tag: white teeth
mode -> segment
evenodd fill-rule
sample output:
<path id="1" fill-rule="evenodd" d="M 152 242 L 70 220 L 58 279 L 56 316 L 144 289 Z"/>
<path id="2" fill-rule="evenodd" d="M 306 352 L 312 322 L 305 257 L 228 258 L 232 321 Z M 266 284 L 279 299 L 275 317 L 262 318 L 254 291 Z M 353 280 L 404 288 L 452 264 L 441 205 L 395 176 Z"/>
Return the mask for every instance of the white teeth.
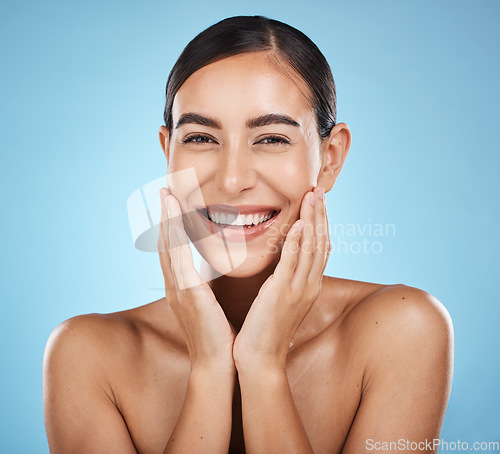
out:
<path id="1" fill-rule="evenodd" d="M 252 226 L 260 224 L 270 219 L 273 215 L 273 213 L 266 215 L 245 215 L 239 214 L 237 217 L 233 214 L 228 214 L 219 212 L 208 212 L 208 216 L 211 221 L 218 224 L 228 225 L 245 226 Z"/>
<path id="2" fill-rule="evenodd" d="M 245 220 L 246 216 L 242 215 L 238 215 L 236 218 L 236 221 L 233 223 L 236 225 L 245 225 Z"/>

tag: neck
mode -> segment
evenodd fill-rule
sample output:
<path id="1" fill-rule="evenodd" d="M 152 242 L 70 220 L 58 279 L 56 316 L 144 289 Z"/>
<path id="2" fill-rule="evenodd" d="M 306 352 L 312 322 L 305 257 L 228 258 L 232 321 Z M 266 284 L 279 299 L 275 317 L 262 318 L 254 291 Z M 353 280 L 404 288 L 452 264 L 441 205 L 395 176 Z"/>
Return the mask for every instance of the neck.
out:
<path id="1" fill-rule="evenodd" d="M 209 281 L 208 283 L 229 321 L 239 333 L 246 316 L 262 285 L 274 270 L 276 264 L 272 264 L 256 275 L 248 277 L 240 278 L 223 275 Z"/>

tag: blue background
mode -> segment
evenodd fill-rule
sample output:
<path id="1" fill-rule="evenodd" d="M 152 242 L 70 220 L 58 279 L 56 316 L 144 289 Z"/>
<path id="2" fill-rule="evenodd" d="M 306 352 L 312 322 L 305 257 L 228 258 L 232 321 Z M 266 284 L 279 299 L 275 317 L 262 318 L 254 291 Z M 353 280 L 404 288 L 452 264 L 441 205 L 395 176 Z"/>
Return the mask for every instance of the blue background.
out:
<path id="1" fill-rule="evenodd" d="M 321 49 L 331 64 L 338 91 L 338 119 L 350 125 L 354 137 L 350 154 L 334 190 L 328 196 L 330 224 L 394 225 L 395 235 L 373 236 L 366 233 L 344 238 L 351 250 L 337 250 L 330 258 L 327 275 L 384 283 L 402 283 L 425 289 L 444 303 L 453 318 L 455 333 L 455 372 L 452 394 L 442 433 L 443 440 L 491 441 L 500 439 L 499 339 L 498 258 L 499 82 L 499 1 L 340 2 L 298 1 L 209 2 L 196 0 L 182 7 L 181 2 L 89 1 L 3 2 L 0 8 L 1 76 L 1 112 L 2 270 L 0 279 L 2 367 L 0 412 L 1 450 L 6 453 L 48 453 L 44 429 L 42 401 L 42 357 L 48 336 L 59 323 L 74 315 L 93 312 L 110 312 L 135 307 L 161 298 L 162 277 L 157 255 L 134 250 L 125 206 L 129 195 L 144 184 L 167 173 L 156 132 L 162 121 L 165 84 L 169 70 L 184 47 L 197 33 L 225 17 L 242 14 L 260 14 L 289 23 L 307 34 Z M 352 242 L 379 241 L 375 251 L 359 252 Z"/>

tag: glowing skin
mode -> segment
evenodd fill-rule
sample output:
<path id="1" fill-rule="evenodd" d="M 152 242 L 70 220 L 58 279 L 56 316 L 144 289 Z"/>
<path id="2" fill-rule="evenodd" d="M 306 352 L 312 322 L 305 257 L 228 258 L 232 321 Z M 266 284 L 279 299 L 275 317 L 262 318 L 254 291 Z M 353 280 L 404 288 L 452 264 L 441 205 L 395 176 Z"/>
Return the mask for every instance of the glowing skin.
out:
<path id="1" fill-rule="evenodd" d="M 167 159 L 169 176 L 175 180 L 161 191 L 162 207 L 158 252 L 165 282 L 166 297 L 131 310 L 108 314 L 91 314 L 66 320 L 50 337 L 44 359 L 44 403 L 50 452 L 155 452 L 169 454 L 193 452 L 302 453 L 365 453 L 367 441 L 438 440 L 451 385 L 453 332 L 448 313 L 434 297 L 420 290 L 402 285 L 385 285 L 323 276 L 328 251 L 326 207 L 322 192 L 331 190 L 349 150 L 350 134 L 346 124 L 337 124 L 326 141 L 319 140 L 313 110 L 307 99 L 308 87 L 291 71 L 285 72 L 270 53 L 239 54 L 197 70 L 180 88 L 173 105 L 173 126 L 188 112 L 216 119 L 221 128 L 184 122 L 169 135 L 165 127 L 160 128 L 160 140 Z M 196 210 L 201 205 L 218 205 L 219 214 L 229 211 L 279 211 L 272 226 L 245 237 L 245 242 L 230 237 L 231 249 L 246 245 L 246 258 L 238 268 L 204 284 L 192 264 L 186 233 L 174 222 L 182 217 L 188 234 L 194 238 L 207 220 Z M 199 242 L 201 252 L 215 270 L 222 269 L 227 256 L 216 234 Z M 269 114 L 286 115 L 301 126 L 277 124 L 248 128 L 247 121 Z M 192 172 L 193 167 L 197 178 L 174 178 L 181 171 Z M 273 145 L 270 134 L 290 143 Z M 168 248 L 178 238 L 185 246 Z M 197 134 L 197 144 L 186 139 Z"/>
<path id="2" fill-rule="evenodd" d="M 281 210 L 271 229 L 246 242 L 247 260 L 228 276 L 239 277 L 255 275 L 279 260 L 276 245 L 281 244 L 290 227 L 299 216 L 300 205 L 305 193 L 318 185 L 318 175 L 321 168 L 321 141 L 318 135 L 315 115 L 306 96 L 310 91 L 303 81 L 288 70 L 288 76 L 269 53 L 259 52 L 239 55 L 210 64 L 191 75 L 175 96 L 173 107 L 173 131 L 169 142 L 164 137 L 169 174 L 194 166 L 205 204 L 277 206 Z M 287 115 L 300 125 L 274 124 L 253 128 L 247 128 L 246 121 L 271 113 Z M 226 254 L 219 241 L 208 239 L 203 242 L 203 257 L 216 268 L 221 253 Z M 180 117 L 188 112 L 216 119 L 222 129 L 188 123 L 175 127 Z M 189 188 L 171 187 L 172 192 L 178 199 L 184 213 L 194 211 L 196 204 L 190 200 Z M 280 143 L 269 136 L 276 136 L 289 143 Z M 202 135 L 193 141 L 185 143 L 187 138 Z M 189 226 L 185 226 L 190 235 Z"/>

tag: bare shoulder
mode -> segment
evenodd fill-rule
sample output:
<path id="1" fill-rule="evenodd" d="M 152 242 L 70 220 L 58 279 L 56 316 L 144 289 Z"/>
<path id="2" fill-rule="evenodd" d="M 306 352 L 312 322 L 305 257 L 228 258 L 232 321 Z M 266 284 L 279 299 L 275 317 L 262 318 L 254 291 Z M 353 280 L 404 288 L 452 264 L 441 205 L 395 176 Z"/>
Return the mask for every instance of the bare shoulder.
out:
<path id="1" fill-rule="evenodd" d="M 379 336 L 384 333 L 391 336 L 416 337 L 425 336 L 430 340 L 445 339 L 453 334 L 451 318 L 445 307 L 435 296 L 421 289 L 401 284 L 394 285 L 381 285 L 352 303 L 351 309 L 346 317 L 345 323 L 356 323 L 368 337 L 376 331 Z"/>
<path id="2" fill-rule="evenodd" d="M 178 361 L 172 361 L 176 351 L 169 328 L 172 324 L 164 310 L 164 306 L 155 302 L 132 310 L 106 314 L 89 314 L 73 317 L 60 324 L 49 337 L 44 356 L 43 398 L 46 429 L 51 452 L 109 452 L 136 453 L 126 421 L 149 406 L 140 404 L 142 398 L 149 398 L 144 393 L 151 391 L 153 401 L 157 397 L 154 393 L 160 382 L 160 371 L 169 378 L 179 375 Z M 171 385 L 175 380 L 168 380 L 165 389 L 173 389 Z M 135 396 L 139 396 L 139 405 L 134 402 Z"/>
<path id="3" fill-rule="evenodd" d="M 48 360 L 55 355 L 61 355 L 75 358 L 79 357 L 96 362 L 105 358 L 107 353 L 116 345 L 122 345 L 129 342 L 133 343 L 134 331 L 136 331 L 131 320 L 116 314 L 100 314 L 95 313 L 76 316 L 64 321 L 54 329 L 49 338 L 47 343 L 45 355 Z"/>
<path id="4" fill-rule="evenodd" d="M 423 290 L 402 284 L 388 285 L 326 277 L 326 298 L 329 302 L 327 306 L 329 311 L 336 311 L 332 327 L 338 331 L 346 343 L 357 352 L 357 357 L 370 369 L 380 368 L 385 362 L 380 359 L 384 358 L 389 361 L 399 356 L 403 356 L 417 360 L 434 356 L 435 360 L 447 363 L 447 367 L 451 370 L 453 351 L 453 328 L 450 315 L 442 303 L 433 295 Z"/>
<path id="5" fill-rule="evenodd" d="M 44 357 L 44 391 L 45 407 L 49 408 L 47 398 L 52 403 L 57 396 L 62 394 L 60 390 L 64 389 L 68 396 L 76 396 L 83 391 L 104 396 L 112 404 L 116 403 L 112 388 L 112 380 L 110 374 L 116 359 L 136 344 L 133 326 L 121 317 L 111 314 L 87 314 L 73 317 L 63 322 L 53 330 L 47 342 Z"/>
<path id="6" fill-rule="evenodd" d="M 350 309 L 342 322 L 345 326 L 346 332 L 350 332 L 364 363 L 364 386 L 368 387 L 375 382 L 385 380 L 387 373 L 399 374 L 406 369 L 413 370 L 416 379 L 415 370 L 427 375 L 427 380 L 437 380 L 442 383 L 441 390 L 450 386 L 453 366 L 453 328 L 451 318 L 445 307 L 435 296 L 421 289 L 401 284 L 380 286 L 362 297 L 352 302 Z"/>
<path id="7" fill-rule="evenodd" d="M 122 417 L 118 410 L 109 371 L 113 366 L 112 358 L 117 357 L 122 349 L 117 340 L 127 343 L 128 336 L 123 334 L 127 331 L 124 323 L 115 316 L 99 314 L 89 314 L 71 318 L 63 322 L 53 331 L 48 340 L 44 357 L 43 396 L 46 431 L 51 452 L 96 452 L 101 451 L 130 453 L 134 452 L 133 445 Z"/>
<path id="8" fill-rule="evenodd" d="M 335 326 L 339 344 L 343 345 L 351 367 L 355 366 L 361 382 L 358 409 L 342 452 L 349 453 L 365 452 L 367 439 L 392 441 L 401 439 L 418 440 L 438 438 L 451 390 L 453 367 L 453 327 L 448 311 L 438 299 L 426 291 L 405 285 L 388 285 L 342 280 L 335 283 L 334 295 L 346 295 L 341 306 L 342 311 Z"/>
<path id="9" fill-rule="evenodd" d="M 90 314 L 78 315 L 70 318 L 64 321 L 57 326 L 51 334 L 47 345 L 51 346 L 55 343 L 60 343 L 63 341 L 75 342 L 82 338 L 88 338 L 91 344 L 98 344 L 108 336 L 113 336 L 116 332 L 119 325 L 124 325 L 120 322 L 120 318 L 113 314 L 108 314 L 92 313 Z"/>
<path id="10" fill-rule="evenodd" d="M 119 377 L 119 374 L 112 377 L 113 373 L 126 367 L 133 369 L 139 366 L 152 365 L 151 359 L 158 353 L 158 349 L 162 349 L 163 354 L 176 348 L 174 330 L 170 329 L 173 325 L 169 320 L 169 316 L 158 301 L 130 310 L 106 314 L 97 313 L 75 316 L 65 321 L 55 328 L 48 340 L 44 358 L 44 369 L 53 375 L 58 372 L 59 368 L 74 364 L 74 368 L 96 377 L 101 377 L 103 383 Z"/>

